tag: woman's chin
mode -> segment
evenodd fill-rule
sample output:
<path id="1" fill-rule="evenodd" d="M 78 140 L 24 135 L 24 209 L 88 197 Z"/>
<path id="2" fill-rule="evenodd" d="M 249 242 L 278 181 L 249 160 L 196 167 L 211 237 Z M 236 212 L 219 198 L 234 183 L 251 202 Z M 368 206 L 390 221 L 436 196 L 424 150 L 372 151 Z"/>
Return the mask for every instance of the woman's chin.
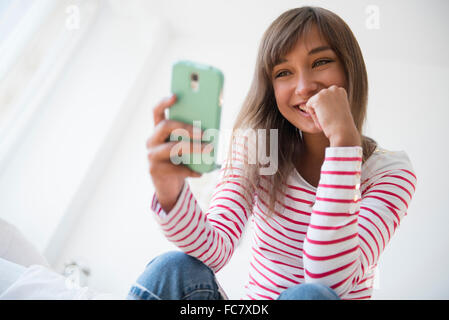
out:
<path id="1" fill-rule="evenodd" d="M 312 123 L 308 123 L 308 124 L 294 122 L 294 123 L 291 122 L 294 126 L 304 133 L 313 134 L 323 133 L 323 131 L 316 127 L 316 126 L 312 120 Z"/>

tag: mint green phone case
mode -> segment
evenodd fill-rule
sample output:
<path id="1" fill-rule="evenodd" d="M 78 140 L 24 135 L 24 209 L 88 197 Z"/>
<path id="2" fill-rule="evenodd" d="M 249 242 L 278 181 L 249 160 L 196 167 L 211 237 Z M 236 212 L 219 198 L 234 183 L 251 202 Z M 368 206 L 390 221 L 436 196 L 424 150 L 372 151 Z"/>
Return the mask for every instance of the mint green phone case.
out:
<path id="1" fill-rule="evenodd" d="M 212 129 L 219 130 L 220 126 L 222 99 L 222 94 L 224 79 L 223 73 L 214 67 L 189 61 L 178 61 L 173 65 L 172 72 L 171 92 L 177 95 L 177 102 L 168 109 L 168 119 L 179 121 L 194 125 L 193 121 L 200 121 L 201 125 L 201 130 Z M 209 172 L 219 167 L 216 163 L 216 151 L 218 147 L 218 136 L 214 135 L 213 138 L 203 139 L 201 143 L 213 143 L 214 149 L 209 155 L 213 160 L 213 162 L 204 160 L 201 154 L 196 156 L 192 154 L 182 156 L 182 162 L 192 170 L 202 173 Z"/>

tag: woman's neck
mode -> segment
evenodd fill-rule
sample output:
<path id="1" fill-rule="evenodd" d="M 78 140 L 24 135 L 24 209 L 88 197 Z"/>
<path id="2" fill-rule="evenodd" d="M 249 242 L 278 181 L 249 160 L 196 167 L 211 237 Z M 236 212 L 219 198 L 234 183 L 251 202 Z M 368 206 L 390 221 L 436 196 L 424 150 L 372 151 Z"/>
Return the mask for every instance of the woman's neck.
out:
<path id="1" fill-rule="evenodd" d="M 325 149 L 331 145 L 328 138 L 322 133 L 312 134 L 303 132 L 303 140 L 301 154 L 301 160 L 306 162 L 306 164 L 313 165 L 321 167 L 324 160 L 325 154 Z"/>
<path id="2" fill-rule="evenodd" d="M 301 147 L 295 155 L 295 167 L 299 174 L 312 186 L 317 187 L 320 178 L 321 168 L 325 155 L 325 149 L 330 145 L 329 141 L 324 134 L 303 134 L 303 142 L 301 145 Z"/>

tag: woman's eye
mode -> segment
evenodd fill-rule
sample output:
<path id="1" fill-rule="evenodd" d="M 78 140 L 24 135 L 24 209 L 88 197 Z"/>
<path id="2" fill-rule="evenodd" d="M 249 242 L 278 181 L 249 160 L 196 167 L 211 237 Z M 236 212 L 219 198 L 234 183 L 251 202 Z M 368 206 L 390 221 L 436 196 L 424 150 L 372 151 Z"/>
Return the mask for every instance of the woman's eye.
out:
<path id="1" fill-rule="evenodd" d="M 327 64 L 327 63 L 332 62 L 332 60 L 324 59 L 320 60 L 319 60 L 313 63 L 312 67 L 316 67 Z"/>
<path id="2" fill-rule="evenodd" d="M 287 71 L 282 71 L 278 73 L 275 77 L 276 78 L 281 77 L 285 75 L 285 73 L 289 72 Z"/>

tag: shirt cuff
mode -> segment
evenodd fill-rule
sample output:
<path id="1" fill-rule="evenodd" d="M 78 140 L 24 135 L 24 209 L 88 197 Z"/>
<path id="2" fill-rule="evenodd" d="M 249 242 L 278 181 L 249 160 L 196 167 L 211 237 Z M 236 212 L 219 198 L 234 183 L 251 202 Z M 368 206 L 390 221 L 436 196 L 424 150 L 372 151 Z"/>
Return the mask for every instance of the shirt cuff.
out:
<path id="1" fill-rule="evenodd" d="M 190 193 L 189 184 L 185 181 L 182 189 L 174 206 L 168 213 L 163 210 L 158 200 L 155 191 L 152 198 L 152 202 L 151 209 L 156 215 L 157 220 L 162 223 L 169 219 L 175 218 L 176 215 L 180 213 L 182 208 L 186 202 L 187 195 Z"/>
<path id="2" fill-rule="evenodd" d="M 363 153 L 363 151 L 362 147 L 358 146 L 348 146 L 344 147 L 327 147 L 325 151 L 326 158 L 327 157 L 342 157 L 355 156 L 362 157 Z"/>
<path id="3" fill-rule="evenodd" d="M 362 161 L 363 151 L 362 147 L 356 146 L 354 147 L 327 147 L 325 151 L 325 158 L 323 164 L 321 168 L 321 173 L 327 174 L 333 177 L 338 179 L 342 176 L 347 176 L 353 173 L 360 178 Z"/>

